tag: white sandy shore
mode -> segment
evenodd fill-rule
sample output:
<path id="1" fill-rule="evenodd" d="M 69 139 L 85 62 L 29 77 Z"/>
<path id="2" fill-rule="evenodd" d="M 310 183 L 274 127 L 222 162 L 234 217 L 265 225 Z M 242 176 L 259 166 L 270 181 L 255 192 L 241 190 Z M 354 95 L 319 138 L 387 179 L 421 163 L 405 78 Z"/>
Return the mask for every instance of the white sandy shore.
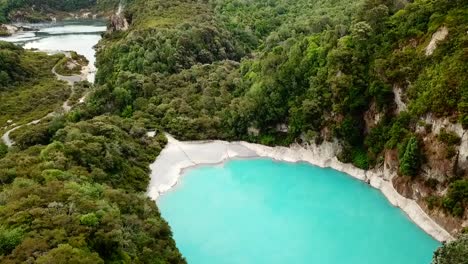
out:
<path id="1" fill-rule="evenodd" d="M 344 172 L 357 179 L 369 182 L 372 187 L 379 189 L 392 205 L 399 207 L 406 213 L 413 222 L 438 241 L 448 241 L 453 240 L 452 236 L 425 213 L 415 201 L 401 196 L 394 188 L 388 176 L 384 176 L 384 171 L 366 171 L 338 161 L 336 157 L 337 143 L 325 142 L 319 146 L 312 145 L 305 147 L 296 144 L 289 147 L 269 147 L 245 142 L 203 141 L 181 142 L 166 134 L 168 143 L 156 160 L 150 165 L 151 173 L 151 178 L 148 190 L 149 197 L 155 200 L 162 194 L 168 191 L 176 185 L 184 169 L 203 164 L 217 164 L 233 158 L 266 157 L 281 161 L 292 162 L 306 162 L 321 167 L 329 167 Z"/>

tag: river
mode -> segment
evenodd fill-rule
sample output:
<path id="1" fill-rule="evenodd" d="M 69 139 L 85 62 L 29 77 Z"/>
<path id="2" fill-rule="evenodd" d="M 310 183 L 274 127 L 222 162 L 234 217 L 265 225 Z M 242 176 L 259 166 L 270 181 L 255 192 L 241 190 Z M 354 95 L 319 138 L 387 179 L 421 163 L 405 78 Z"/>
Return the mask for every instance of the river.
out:
<path id="1" fill-rule="evenodd" d="M 36 49 L 50 53 L 69 51 L 75 51 L 88 59 L 89 63 L 89 72 L 87 76 L 87 81 L 94 82 L 96 69 L 95 66 L 95 51 L 94 47 L 101 38 L 101 34 L 106 30 L 106 22 L 103 20 L 69 20 L 60 22 L 35 24 L 22 24 L 20 25 L 37 29 L 37 31 L 25 32 L 20 32 L 8 37 L 1 37 L 0 40 L 16 43 L 27 49 Z"/>

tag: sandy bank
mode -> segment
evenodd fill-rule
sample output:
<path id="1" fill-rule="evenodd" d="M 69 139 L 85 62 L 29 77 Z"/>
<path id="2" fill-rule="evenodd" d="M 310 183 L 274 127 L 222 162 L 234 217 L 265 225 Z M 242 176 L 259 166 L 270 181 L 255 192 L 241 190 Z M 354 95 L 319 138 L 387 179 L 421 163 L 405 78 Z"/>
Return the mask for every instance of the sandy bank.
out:
<path id="1" fill-rule="evenodd" d="M 268 157 L 279 161 L 294 162 L 306 162 L 321 167 L 329 167 L 344 172 L 357 179 L 369 182 L 372 187 L 379 189 L 392 205 L 399 207 L 408 215 L 410 219 L 426 232 L 439 241 L 453 240 L 452 236 L 425 213 L 414 200 L 408 199 L 402 196 L 394 189 L 389 177 L 384 171 L 366 171 L 338 161 L 336 155 L 337 143 L 326 142 L 319 146 L 312 145 L 305 147 L 298 145 L 293 145 L 288 148 L 284 147 L 269 147 L 245 142 L 205 141 L 181 142 L 168 135 L 168 143 L 156 160 L 150 165 L 151 173 L 151 178 L 148 190 L 148 195 L 155 200 L 162 194 L 176 185 L 184 169 L 203 164 L 217 164 L 233 158 Z"/>

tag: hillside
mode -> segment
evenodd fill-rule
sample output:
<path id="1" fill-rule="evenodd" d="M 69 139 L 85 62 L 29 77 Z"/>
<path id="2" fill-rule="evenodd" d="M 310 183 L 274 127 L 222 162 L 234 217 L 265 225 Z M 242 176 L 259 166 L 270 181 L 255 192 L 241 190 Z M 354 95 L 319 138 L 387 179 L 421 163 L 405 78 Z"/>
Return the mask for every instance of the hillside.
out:
<path id="1" fill-rule="evenodd" d="M 58 81 L 55 76 L 51 71 L 54 66 L 64 55 L 59 55 L 49 56 L 44 53 L 29 51 L 23 49 L 13 44 L 0 41 L 0 95 L 1 99 L 0 108 L 0 131 L 2 134 L 15 123 L 18 125 L 23 124 L 42 117 L 60 107 L 69 95 L 71 91 L 66 83 Z"/>
<path id="2" fill-rule="evenodd" d="M 0 228 L 0 238 L 8 238 L 9 243 L 0 244 L 0 260 L 11 263 L 33 260 L 46 262 L 57 256 L 67 254 L 72 258 L 85 259 L 84 263 L 116 262 L 149 263 L 185 263 L 176 248 L 168 224 L 160 217 L 157 207 L 144 194 L 148 181 L 148 166 L 165 144 L 163 130 L 182 140 L 209 139 L 242 140 L 269 145 L 288 145 L 295 142 L 305 145 L 333 142 L 339 159 L 360 168 L 378 171 L 404 196 L 414 199 L 440 224 L 455 236 L 467 231 L 468 221 L 468 42 L 468 2 L 461 0 L 441 0 L 391 1 L 387 0 L 337 1 L 316 0 L 274 1 L 214 0 L 196 1 L 128 0 L 122 13 L 111 18 L 109 30 L 98 45 L 96 85 L 86 104 L 73 108 L 71 112 L 41 125 L 24 138 L 40 135 L 41 141 L 29 141 L 9 150 L 0 161 L 1 197 L 0 220 L 6 224 Z M 457 243 L 444 245 L 435 255 L 434 263 L 463 263 L 467 240 L 462 236 Z M 156 130 L 157 138 L 146 137 L 146 130 Z"/>
<path id="3" fill-rule="evenodd" d="M 29 22 L 33 23 L 38 22 L 49 21 L 56 17 L 70 17 L 70 13 L 76 13 L 86 18 L 90 11 L 96 12 L 116 9 L 119 2 L 119 0 L 2 0 L 0 3 L 0 23 L 15 22 Z"/>

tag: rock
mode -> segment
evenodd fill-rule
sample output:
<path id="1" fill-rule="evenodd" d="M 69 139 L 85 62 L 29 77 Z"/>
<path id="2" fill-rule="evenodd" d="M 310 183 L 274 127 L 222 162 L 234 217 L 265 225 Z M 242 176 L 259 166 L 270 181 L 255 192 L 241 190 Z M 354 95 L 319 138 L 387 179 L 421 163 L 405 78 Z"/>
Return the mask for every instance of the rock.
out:
<path id="1" fill-rule="evenodd" d="M 287 133 L 289 129 L 287 125 L 283 123 L 279 123 L 281 124 L 277 124 L 276 127 L 276 131 L 280 132 Z"/>
<path id="2" fill-rule="evenodd" d="M 374 100 L 373 100 L 369 108 L 364 114 L 365 128 L 365 132 L 367 133 L 371 131 L 371 129 L 375 127 L 379 122 L 381 119 L 382 115 L 383 114 L 378 111 L 377 106 Z"/>
<path id="3" fill-rule="evenodd" d="M 438 42 L 442 41 L 446 38 L 448 34 L 448 30 L 447 27 L 444 26 L 440 28 L 433 34 L 430 42 L 426 48 L 425 55 L 428 56 L 432 55 L 435 50 L 437 46 Z"/>
<path id="4" fill-rule="evenodd" d="M 119 15 L 115 14 L 117 15 L 112 15 L 110 18 L 110 23 L 108 27 L 108 32 L 111 33 L 117 31 L 125 31 L 127 30 L 129 26 L 128 22 L 124 16 L 123 15 Z"/>
<path id="5" fill-rule="evenodd" d="M 404 103 L 402 96 L 402 88 L 397 85 L 394 85 L 393 87 L 394 99 L 397 107 L 396 112 L 399 113 L 407 110 L 407 106 L 406 103 Z"/>
<path id="6" fill-rule="evenodd" d="M 249 127 L 247 131 L 249 135 L 258 136 L 260 131 L 258 131 L 260 130 L 254 127 Z"/>

